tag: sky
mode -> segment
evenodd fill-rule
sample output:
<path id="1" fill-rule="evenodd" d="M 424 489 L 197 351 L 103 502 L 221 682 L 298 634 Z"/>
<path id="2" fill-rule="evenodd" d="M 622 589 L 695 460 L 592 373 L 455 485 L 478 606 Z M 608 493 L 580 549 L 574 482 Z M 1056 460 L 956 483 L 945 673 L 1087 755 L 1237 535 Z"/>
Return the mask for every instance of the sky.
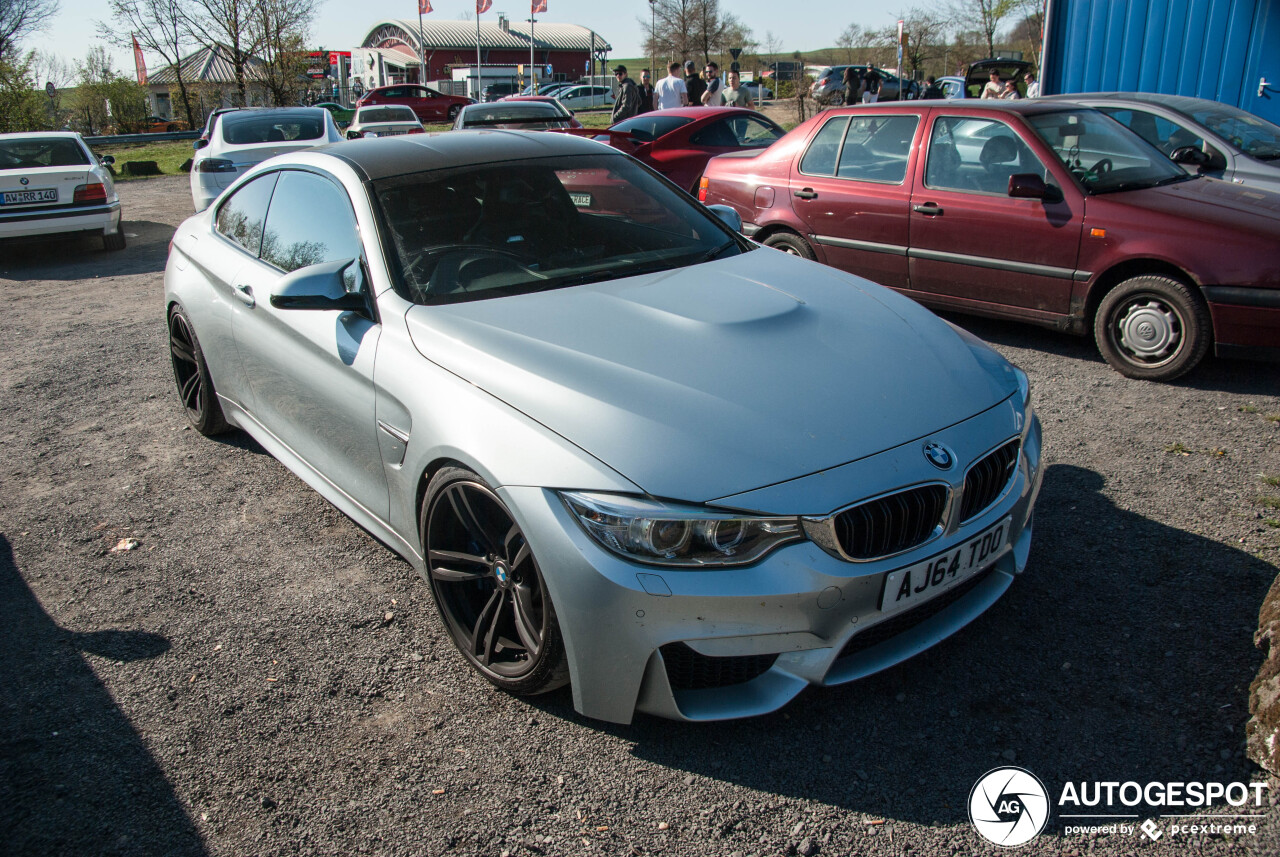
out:
<path id="1" fill-rule="evenodd" d="M 875 0 L 804 0 L 795 7 L 773 0 L 722 0 L 721 10 L 732 12 L 750 28 L 756 40 L 763 43 L 766 31 L 778 37 L 786 51 L 819 49 L 833 46 L 837 35 L 851 22 L 873 30 L 896 24 L 898 8 Z M 613 46 L 612 58 L 640 57 L 647 26 L 638 22 L 649 20 L 648 0 L 548 0 L 548 12 L 537 16 L 543 21 L 578 24 L 595 30 Z M 106 0 L 59 0 L 60 11 L 48 31 L 28 38 L 22 46 L 58 55 L 69 63 L 84 56 L 92 44 L 103 44 L 114 58 L 116 69 L 127 72 L 134 68 L 131 54 L 104 44 L 96 21 L 110 22 Z M 330 50 L 355 48 L 377 21 L 399 18 L 416 19 L 416 0 L 323 0 L 313 31 L 312 45 Z M 528 18 L 528 0 L 494 0 L 492 9 L 482 16 L 482 21 L 496 23 L 499 11 L 513 20 Z M 453 20 L 468 10 L 474 12 L 474 0 L 431 0 L 434 10 L 426 20 Z M 146 55 L 147 67 L 153 71 L 163 64 L 159 56 Z"/>

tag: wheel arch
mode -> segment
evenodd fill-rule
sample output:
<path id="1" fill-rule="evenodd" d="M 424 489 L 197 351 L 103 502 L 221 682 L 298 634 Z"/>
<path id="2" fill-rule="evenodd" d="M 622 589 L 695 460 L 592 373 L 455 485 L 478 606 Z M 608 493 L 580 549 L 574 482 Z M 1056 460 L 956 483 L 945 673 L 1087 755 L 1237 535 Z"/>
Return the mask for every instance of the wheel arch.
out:
<path id="1" fill-rule="evenodd" d="M 1202 302 L 1207 310 L 1207 302 L 1201 292 L 1199 280 L 1184 269 L 1168 261 L 1155 258 L 1136 258 L 1125 260 L 1114 265 L 1096 277 L 1086 296 L 1084 315 L 1080 322 L 1084 330 L 1091 327 L 1098 308 L 1106 294 L 1122 282 L 1140 276 L 1149 275 L 1169 277 L 1189 287 L 1194 295 Z"/>

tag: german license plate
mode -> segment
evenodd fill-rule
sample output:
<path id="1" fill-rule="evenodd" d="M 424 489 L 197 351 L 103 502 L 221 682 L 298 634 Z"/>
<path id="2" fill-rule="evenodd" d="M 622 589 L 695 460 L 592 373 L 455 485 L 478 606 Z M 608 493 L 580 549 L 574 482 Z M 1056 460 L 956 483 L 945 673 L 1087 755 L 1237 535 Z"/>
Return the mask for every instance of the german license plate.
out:
<path id="1" fill-rule="evenodd" d="M 593 199 L 592 194 L 581 192 L 570 192 L 570 196 L 573 203 L 576 207 L 583 208 L 590 208 L 593 204 Z"/>
<path id="2" fill-rule="evenodd" d="M 46 189 L 32 189 L 16 191 L 7 191 L 0 195 L 0 204 L 7 205 L 13 205 L 30 204 L 46 202 L 58 202 L 58 193 L 56 187 Z"/>
<path id="3" fill-rule="evenodd" d="M 884 613 L 894 612 L 921 604 L 994 563 L 1007 549 L 1011 518 L 1006 518 L 1001 522 L 946 552 L 908 567 L 887 574 L 879 609 Z"/>

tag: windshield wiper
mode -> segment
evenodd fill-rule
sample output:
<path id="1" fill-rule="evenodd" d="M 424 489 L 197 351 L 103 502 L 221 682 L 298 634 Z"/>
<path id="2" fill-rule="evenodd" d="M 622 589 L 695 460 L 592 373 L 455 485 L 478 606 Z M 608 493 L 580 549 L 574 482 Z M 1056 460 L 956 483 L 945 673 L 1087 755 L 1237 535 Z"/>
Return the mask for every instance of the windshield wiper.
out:
<path id="1" fill-rule="evenodd" d="M 737 246 L 737 240 L 731 239 L 726 242 L 704 253 L 697 258 L 693 264 L 699 264 L 711 261 L 718 257 L 722 253 L 731 248 Z"/>
<path id="2" fill-rule="evenodd" d="M 1189 180 L 1202 177 L 1198 175 L 1185 174 L 1176 176 L 1172 176 L 1152 182 L 1148 181 L 1136 181 L 1122 182 L 1111 186 L 1100 188 L 1091 188 L 1091 193 L 1095 195 L 1138 189 L 1146 189 Z"/>

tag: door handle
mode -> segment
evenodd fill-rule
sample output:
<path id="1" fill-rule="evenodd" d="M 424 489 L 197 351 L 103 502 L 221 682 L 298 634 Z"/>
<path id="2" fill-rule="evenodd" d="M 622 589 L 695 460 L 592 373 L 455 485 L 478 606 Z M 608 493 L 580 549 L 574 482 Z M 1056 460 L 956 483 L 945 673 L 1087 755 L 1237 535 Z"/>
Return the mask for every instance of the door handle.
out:
<path id="1" fill-rule="evenodd" d="M 809 200 L 817 198 L 818 194 L 810 188 L 806 188 L 794 192 L 794 196 L 801 199 Z"/>
<path id="2" fill-rule="evenodd" d="M 927 216 L 938 216 L 943 215 L 945 209 L 933 203 L 927 203 L 913 206 L 913 211 L 920 213 Z"/>
<path id="3" fill-rule="evenodd" d="M 252 293 L 252 288 L 247 285 L 237 285 L 233 287 L 233 293 L 235 297 L 248 307 L 255 307 L 256 301 Z"/>

